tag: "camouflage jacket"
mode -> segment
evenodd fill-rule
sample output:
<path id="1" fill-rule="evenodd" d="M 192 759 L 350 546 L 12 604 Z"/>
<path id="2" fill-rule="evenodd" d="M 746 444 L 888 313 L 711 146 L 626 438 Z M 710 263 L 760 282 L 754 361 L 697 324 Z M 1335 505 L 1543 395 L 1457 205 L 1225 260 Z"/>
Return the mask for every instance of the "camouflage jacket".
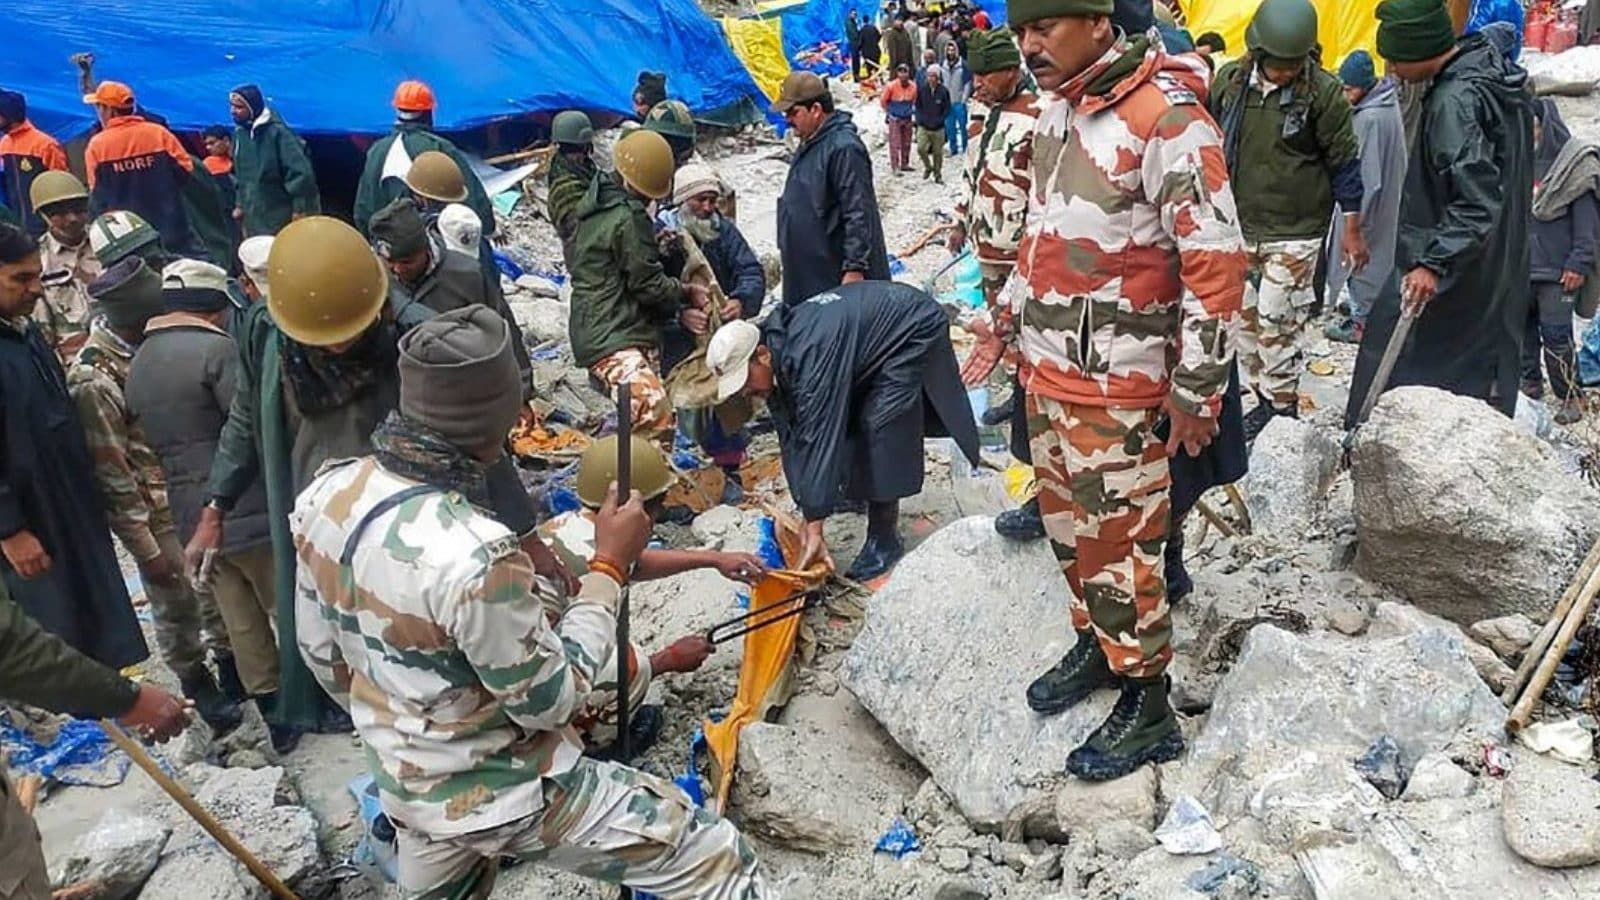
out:
<path id="1" fill-rule="evenodd" d="M 106 328 L 103 320 L 96 319 L 87 340 L 67 372 L 67 387 L 77 408 L 94 467 L 94 475 L 106 505 L 107 517 L 112 531 L 136 560 L 147 561 L 161 554 L 156 535 L 176 531 L 168 501 L 165 477 L 158 458 L 127 406 L 124 389 L 134 350 Z"/>
<path id="2" fill-rule="evenodd" d="M 68 248 L 47 231 L 39 240 L 42 266 L 43 299 L 36 306 L 32 315 L 47 343 L 55 349 L 64 367 L 71 367 L 74 358 L 89 336 L 91 301 L 87 288 L 101 273 L 102 267 L 86 238 L 77 248 Z"/>
<path id="3" fill-rule="evenodd" d="M 1228 379 L 1247 266 L 1219 132 L 1204 106 L 1206 64 L 1192 55 L 1170 57 L 1143 35 L 1130 44 L 1121 40 L 1086 71 L 1060 88 L 1041 112 L 1034 138 L 1032 195 L 1016 273 L 1007 287 L 1007 300 L 1018 329 L 1027 389 L 1063 402 L 1122 408 L 1155 408 L 1168 398 L 1191 414 L 1216 415 Z"/>
<path id="4" fill-rule="evenodd" d="M 964 170 L 968 198 L 957 206 L 956 218 L 971 243 L 983 272 L 987 300 L 994 302 L 990 285 L 1001 286 L 1016 266 L 1017 250 L 1024 233 L 1031 183 L 1033 133 L 1041 106 L 1038 95 L 1021 90 L 1004 104 L 988 108 L 986 115 L 974 116 L 969 127 L 971 150 Z"/>
<path id="5" fill-rule="evenodd" d="M 572 770 L 584 749 L 573 727 L 603 661 L 612 654 L 619 587 L 605 575 L 588 575 L 554 628 L 535 594 L 533 568 L 516 535 L 455 492 L 428 491 L 366 519 L 378 504 L 416 485 L 367 458 L 328 463 L 300 495 L 289 521 L 297 554 L 295 626 L 301 654 L 323 688 L 349 709 L 363 740 L 388 816 L 429 836 L 450 836 L 488 829 L 537 812 L 545 806 L 541 778 Z"/>

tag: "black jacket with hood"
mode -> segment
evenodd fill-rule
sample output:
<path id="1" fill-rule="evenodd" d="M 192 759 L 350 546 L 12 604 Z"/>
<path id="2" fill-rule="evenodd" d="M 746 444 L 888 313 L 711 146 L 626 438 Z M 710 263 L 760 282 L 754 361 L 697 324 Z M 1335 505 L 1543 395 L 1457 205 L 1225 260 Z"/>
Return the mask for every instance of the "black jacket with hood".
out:
<path id="1" fill-rule="evenodd" d="M 890 276 L 885 240 L 873 183 L 872 162 L 848 112 L 834 112 L 811 139 L 802 143 L 794 156 L 777 212 L 777 240 L 783 266 L 783 302 L 790 306 L 839 285 L 845 272 L 862 272 L 866 280 L 888 280 Z"/>

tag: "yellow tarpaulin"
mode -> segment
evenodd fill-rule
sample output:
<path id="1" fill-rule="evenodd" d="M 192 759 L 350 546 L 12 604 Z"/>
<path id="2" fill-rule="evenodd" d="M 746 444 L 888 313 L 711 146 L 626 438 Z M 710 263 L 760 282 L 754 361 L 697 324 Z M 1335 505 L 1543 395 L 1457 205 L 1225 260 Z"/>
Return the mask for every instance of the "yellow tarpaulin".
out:
<path id="1" fill-rule="evenodd" d="M 802 617 L 795 615 L 744 635 L 744 652 L 737 691 L 728 715 L 718 723 L 706 722 L 703 731 L 714 762 L 717 779 L 715 810 L 725 810 L 734 774 L 739 733 L 746 725 L 761 720 L 767 712 L 772 689 L 782 681 L 793 657 Z M 823 565 L 802 572 L 783 570 L 769 572 L 751 593 L 749 610 L 753 615 L 769 610 L 774 617 L 803 602 L 806 594 L 822 585 L 829 573 Z M 785 560 L 798 559 L 800 544 L 793 522 L 777 522 L 778 541 Z M 758 614 L 753 622 L 764 620 Z"/>
<path id="2" fill-rule="evenodd" d="M 729 46 L 742 62 L 753 79 L 769 100 L 777 100 L 784 79 L 790 73 L 790 65 L 783 49 L 781 20 L 775 17 L 767 20 L 724 17 L 721 21 Z"/>
<path id="3" fill-rule="evenodd" d="M 1319 15 L 1319 38 L 1323 48 L 1322 61 L 1325 68 L 1335 70 L 1347 54 L 1358 48 L 1375 52 L 1377 25 L 1375 13 L 1378 0 L 1311 0 Z M 1186 28 L 1194 38 L 1212 30 L 1222 35 L 1228 47 L 1227 55 L 1231 57 L 1242 55 L 1245 49 L 1244 32 L 1262 0 L 1179 0 L 1185 14 Z"/>

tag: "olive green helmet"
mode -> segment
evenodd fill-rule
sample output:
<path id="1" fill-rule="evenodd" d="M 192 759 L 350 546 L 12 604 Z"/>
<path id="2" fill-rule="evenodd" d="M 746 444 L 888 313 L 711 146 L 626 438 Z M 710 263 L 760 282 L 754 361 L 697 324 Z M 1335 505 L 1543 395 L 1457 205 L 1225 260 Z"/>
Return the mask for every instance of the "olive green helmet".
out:
<path id="1" fill-rule="evenodd" d="M 87 200 L 89 195 L 83 183 L 74 175 L 68 171 L 50 170 L 38 175 L 30 185 L 29 198 L 33 211 L 38 214 L 46 207 L 55 203 L 71 200 Z"/>
<path id="2" fill-rule="evenodd" d="M 588 508 L 597 509 L 604 504 L 610 485 L 616 480 L 618 436 L 610 435 L 595 442 L 585 451 L 580 460 L 576 480 L 576 488 L 579 499 Z M 635 435 L 631 440 L 631 489 L 638 491 L 645 501 L 664 496 L 677 480 L 663 452 L 653 444 Z"/>
<path id="3" fill-rule="evenodd" d="M 90 248 L 104 268 L 109 268 L 128 256 L 159 241 L 159 235 L 149 223 L 135 213 L 122 210 L 114 210 L 101 215 L 92 222 L 89 229 Z"/>
<path id="4" fill-rule="evenodd" d="M 1246 30 L 1246 43 L 1249 49 L 1272 58 L 1290 60 L 1307 57 L 1316 45 L 1318 37 L 1318 15 L 1310 0 L 1264 0 Z"/>
<path id="5" fill-rule="evenodd" d="M 585 113 L 575 110 L 567 110 L 556 115 L 553 120 L 551 130 L 551 141 L 558 144 L 580 146 L 591 144 L 593 139 L 593 125 Z"/>
<path id="6" fill-rule="evenodd" d="M 665 100 L 653 106 L 646 116 L 642 127 L 666 136 L 693 140 L 696 136 L 696 127 L 691 113 L 685 104 L 676 100 Z"/>

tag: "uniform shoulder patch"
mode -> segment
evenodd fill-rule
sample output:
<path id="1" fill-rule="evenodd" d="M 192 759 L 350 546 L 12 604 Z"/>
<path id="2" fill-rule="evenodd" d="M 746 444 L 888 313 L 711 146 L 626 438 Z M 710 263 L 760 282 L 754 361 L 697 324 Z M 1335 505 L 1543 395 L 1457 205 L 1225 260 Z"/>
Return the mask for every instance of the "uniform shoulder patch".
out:
<path id="1" fill-rule="evenodd" d="M 1156 84 L 1170 103 L 1174 105 L 1196 105 L 1200 102 L 1197 93 L 1177 79 L 1163 75 L 1158 75 L 1154 80 Z"/>

